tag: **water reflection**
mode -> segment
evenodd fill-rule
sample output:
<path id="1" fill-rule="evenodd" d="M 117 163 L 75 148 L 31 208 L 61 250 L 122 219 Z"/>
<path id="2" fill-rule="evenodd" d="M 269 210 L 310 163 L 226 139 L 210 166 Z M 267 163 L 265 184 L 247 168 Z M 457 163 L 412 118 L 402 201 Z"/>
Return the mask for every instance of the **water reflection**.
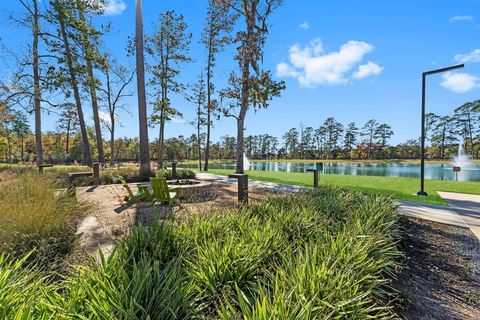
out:
<path id="1" fill-rule="evenodd" d="M 314 163 L 290 162 L 259 162 L 251 161 L 249 170 L 289 172 L 306 172 L 307 169 L 321 169 L 322 174 L 335 174 L 350 175 L 373 176 L 403 177 L 408 178 L 419 178 L 420 174 L 420 165 L 414 164 L 390 163 L 323 163 L 323 169 Z M 425 164 L 425 178 L 436 180 L 456 180 L 457 178 L 450 165 L 442 164 Z M 462 168 L 462 171 L 458 173 L 458 181 L 480 181 L 480 166 L 477 165 L 469 168 Z M 210 164 L 211 169 L 235 169 L 235 163 Z M 190 167 L 194 168 L 197 166 L 193 165 Z"/>

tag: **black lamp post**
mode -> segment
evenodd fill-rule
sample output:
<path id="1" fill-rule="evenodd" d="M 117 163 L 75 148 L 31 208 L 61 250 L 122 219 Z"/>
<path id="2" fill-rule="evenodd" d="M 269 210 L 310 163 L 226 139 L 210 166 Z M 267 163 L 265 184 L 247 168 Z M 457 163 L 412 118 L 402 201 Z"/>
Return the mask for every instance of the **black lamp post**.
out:
<path id="1" fill-rule="evenodd" d="M 420 176 L 421 181 L 420 190 L 417 195 L 421 196 L 425 196 L 429 195 L 425 192 L 424 187 L 425 160 L 425 102 L 426 76 L 434 74 L 441 73 L 457 69 L 460 69 L 464 67 L 464 64 L 457 65 L 444 68 L 433 70 L 422 73 L 422 100 L 421 123 L 421 178 Z"/>

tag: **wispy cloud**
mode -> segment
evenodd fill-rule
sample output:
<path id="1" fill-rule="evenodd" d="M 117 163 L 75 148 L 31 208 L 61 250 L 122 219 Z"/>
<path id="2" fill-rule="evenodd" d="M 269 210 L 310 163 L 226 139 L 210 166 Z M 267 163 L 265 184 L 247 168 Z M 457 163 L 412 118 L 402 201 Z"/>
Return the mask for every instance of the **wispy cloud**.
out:
<path id="1" fill-rule="evenodd" d="M 466 54 L 458 54 L 454 56 L 454 60 L 461 63 L 470 62 L 480 62 L 480 49 L 475 49 L 470 52 Z"/>
<path id="2" fill-rule="evenodd" d="M 178 118 L 172 118 L 171 121 L 171 123 L 176 124 L 186 124 L 187 122 L 188 121 Z"/>
<path id="3" fill-rule="evenodd" d="M 306 21 L 304 22 L 299 25 L 299 27 L 300 29 L 307 30 L 310 28 L 310 24 Z"/>
<path id="4" fill-rule="evenodd" d="M 373 45 L 362 41 L 350 41 L 341 46 L 338 51 L 326 53 L 320 39 L 315 39 L 303 48 L 297 44 L 293 45 L 289 50 L 289 57 L 290 63 L 281 62 L 277 66 L 277 76 L 282 77 L 294 77 L 301 85 L 309 87 L 325 84 L 332 85 L 343 84 L 348 82 L 351 76 L 358 79 L 377 74 L 381 72 L 383 68 L 371 62 L 359 67 L 352 75 L 349 74 L 363 59 L 366 54 L 371 52 L 375 49 Z"/>
<path id="5" fill-rule="evenodd" d="M 106 112 L 99 111 L 99 117 L 100 121 L 105 123 L 110 124 L 111 122 L 111 120 L 109 114 L 105 113 Z"/>
<path id="6" fill-rule="evenodd" d="M 107 0 L 104 6 L 104 14 L 107 15 L 111 16 L 118 15 L 122 14 L 123 12 L 126 8 L 126 3 L 122 0 Z"/>
<path id="7" fill-rule="evenodd" d="M 384 68 L 373 62 L 370 61 L 366 64 L 360 65 L 357 69 L 353 74 L 353 78 L 360 79 L 362 79 L 373 75 L 377 75 L 381 73 L 382 72 Z"/>
<path id="8" fill-rule="evenodd" d="M 454 22 L 463 22 L 472 21 L 474 20 L 473 16 L 467 15 L 460 15 L 458 16 L 454 16 L 450 17 L 449 21 L 453 23 Z"/>
<path id="9" fill-rule="evenodd" d="M 442 81 L 440 84 L 445 88 L 453 92 L 458 93 L 463 93 L 471 90 L 475 88 L 479 87 L 480 79 L 473 75 L 467 73 L 453 72 L 446 72 L 442 77 Z"/>

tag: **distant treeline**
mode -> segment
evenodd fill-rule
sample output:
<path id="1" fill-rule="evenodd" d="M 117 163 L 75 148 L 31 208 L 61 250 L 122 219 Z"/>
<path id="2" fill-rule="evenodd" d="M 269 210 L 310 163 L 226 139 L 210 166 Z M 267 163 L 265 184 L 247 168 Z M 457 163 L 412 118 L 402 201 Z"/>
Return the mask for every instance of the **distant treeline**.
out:
<path id="1" fill-rule="evenodd" d="M 390 159 L 418 159 L 420 155 L 419 139 L 412 139 L 400 144 L 392 145 L 389 142 L 394 133 L 390 125 L 372 119 L 360 126 L 353 122 L 344 125 L 331 116 L 317 128 L 301 125 L 297 128 L 291 128 L 280 138 L 267 134 L 245 136 L 245 154 L 252 159 Z M 452 116 L 441 116 L 431 113 L 427 114 L 427 157 L 433 159 L 448 159 L 457 153 L 459 143 L 463 143 L 466 151 L 474 158 L 478 158 L 480 142 L 479 111 L 480 99 L 471 103 L 467 103 L 456 109 Z M 17 113 L 12 115 L 0 127 L 0 161 L 6 162 L 35 161 L 35 140 L 25 116 Z M 81 162 L 83 152 L 81 136 L 77 126 L 72 125 L 69 131 L 59 129 L 55 132 L 47 132 L 42 135 L 45 157 L 46 161 L 54 163 L 70 163 L 74 161 Z M 202 133 L 199 140 L 195 133 L 188 137 L 182 136 L 166 139 L 164 145 L 165 151 L 164 160 L 195 160 L 204 157 L 206 136 Z M 138 161 L 140 157 L 139 138 L 125 138 L 115 139 L 114 154 L 116 161 Z M 236 138 L 224 135 L 217 141 L 210 144 L 210 159 L 234 159 L 236 151 Z M 86 128 L 89 136 L 91 152 L 96 157 L 98 151 L 94 142 L 95 136 L 93 128 Z M 155 151 L 158 147 L 158 140 L 150 141 L 151 161 L 158 161 Z M 105 141 L 104 146 L 106 155 L 110 154 L 110 142 Z"/>

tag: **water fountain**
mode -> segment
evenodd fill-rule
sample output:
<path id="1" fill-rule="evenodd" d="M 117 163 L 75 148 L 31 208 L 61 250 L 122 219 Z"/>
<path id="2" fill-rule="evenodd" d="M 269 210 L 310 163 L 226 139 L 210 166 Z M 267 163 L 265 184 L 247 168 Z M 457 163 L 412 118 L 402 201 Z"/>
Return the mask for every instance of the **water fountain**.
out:
<path id="1" fill-rule="evenodd" d="M 243 155 L 243 168 L 245 171 L 250 169 L 250 161 L 247 157 L 245 153 Z"/>
<path id="2" fill-rule="evenodd" d="M 458 148 L 458 152 L 457 156 L 454 156 L 452 161 L 449 163 L 453 166 L 459 167 L 463 169 L 475 168 L 475 165 L 468 154 L 466 153 L 462 144 L 459 144 Z"/>
<path id="3" fill-rule="evenodd" d="M 469 155 L 466 153 L 462 144 L 459 144 L 458 149 L 458 155 L 454 156 L 450 164 L 455 172 L 455 181 L 468 181 L 468 175 L 470 175 L 469 170 L 478 170 L 475 164 L 471 159 Z M 458 171 L 454 170 L 458 168 Z"/>

